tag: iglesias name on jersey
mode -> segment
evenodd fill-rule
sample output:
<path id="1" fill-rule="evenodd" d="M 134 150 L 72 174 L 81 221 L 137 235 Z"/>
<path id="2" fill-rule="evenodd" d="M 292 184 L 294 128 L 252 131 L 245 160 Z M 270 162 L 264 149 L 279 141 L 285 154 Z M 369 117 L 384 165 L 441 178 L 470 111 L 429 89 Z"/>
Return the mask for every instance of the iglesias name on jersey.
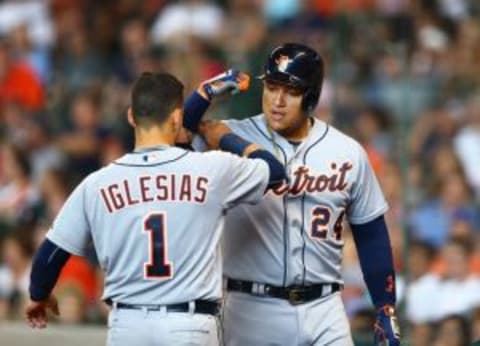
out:
<path id="1" fill-rule="evenodd" d="M 240 203 L 256 203 L 262 198 L 268 183 L 269 173 L 268 165 L 260 159 L 248 159 L 222 152 L 195 153 L 178 148 L 165 146 L 154 149 L 129 153 L 86 178 L 69 197 L 47 234 L 47 238 L 70 253 L 84 256 L 89 244 L 93 243 L 100 264 L 105 273 L 105 287 L 103 298 L 129 304 L 170 304 L 201 299 L 216 300 L 221 298 L 222 292 L 221 288 L 222 264 L 219 245 L 226 211 Z"/>

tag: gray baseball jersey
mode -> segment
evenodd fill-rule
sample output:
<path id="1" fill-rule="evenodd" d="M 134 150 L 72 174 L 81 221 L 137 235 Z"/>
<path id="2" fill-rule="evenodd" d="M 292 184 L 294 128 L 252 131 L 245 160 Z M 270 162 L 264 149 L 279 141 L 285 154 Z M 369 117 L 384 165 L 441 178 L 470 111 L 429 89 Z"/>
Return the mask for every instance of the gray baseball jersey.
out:
<path id="1" fill-rule="evenodd" d="M 89 243 L 93 242 L 101 266 L 106 274 L 103 298 L 133 304 L 168 304 L 201 299 L 215 300 L 221 298 L 221 277 L 222 271 L 219 247 L 220 234 L 223 227 L 225 211 L 238 203 L 255 203 L 262 198 L 268 182 L 269 174 L 268 166 L 264 161 L 241 158 L 231 154 L 220 152 L 196 153 L 173 147 L 164 146 L 127 154 L 104 168 L 88 176 L 75 190 L 66 202 L 47 234 L 47 238 L 70 253 L 83 256 Z"/>
<path id="2" fill-rule="evenodd" d="M 322 121 L 315 119 L 307 139 L 297 146 L 267 128 L 264 114 L 243 120 L 228 120 L 227 124 L 234 132 L 272 152 L 287 168 L 290 182 L 268 193 L 257 206 L 238 206 L 228 213 L 224 245 L 224 273 L 227 277 L 282 286 L 297 284 L 336 282 L 342 283 L 341 266 L 343 244 L 342 225 L 344 218 L 353 224 L 361 224 L 370 221 L 386 212 L 388 207 L 364 150 L 359 143 Z"/>

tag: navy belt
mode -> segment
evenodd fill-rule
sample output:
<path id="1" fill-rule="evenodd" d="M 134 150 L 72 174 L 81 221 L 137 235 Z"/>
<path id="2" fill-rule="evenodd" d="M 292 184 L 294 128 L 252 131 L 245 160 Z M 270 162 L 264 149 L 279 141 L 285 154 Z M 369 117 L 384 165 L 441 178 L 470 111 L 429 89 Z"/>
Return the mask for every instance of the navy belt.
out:
<path id="1" fill-rule="evenodd" d="M 272 285 L 247 281 L 232 279 L 227 279 L 227 290 L 246 293 L 258 296 L 261 296 L 277 298 L 288 300 L 292 305 L 296 305 L 305 303 L 324 297 L 341 290 L 343 285 L 336 283 L 327 283 L 307 285 L 294 285 L 285 287 L 281 287 Z"/>
<path id="2" fill-rule="evenodd" d="M 120 302 L 112 303 L 111 299 L 106 301 L 106 303 L 111 306 L 113 305 L 118 309 L 129 309 L 138 310 L 159 311 L 164 309 L 168 312 L 185 312 L 185 313 L 190 311 L 190 305 L 188 302 L 182 303 L 159 305 L 133 304 L 129 304 Z M 220 311 L 220 305 L 218 302 L 205 300 L 194 300 L 194 308 L 192 312 L 202 314 L 218 315 Z"/>

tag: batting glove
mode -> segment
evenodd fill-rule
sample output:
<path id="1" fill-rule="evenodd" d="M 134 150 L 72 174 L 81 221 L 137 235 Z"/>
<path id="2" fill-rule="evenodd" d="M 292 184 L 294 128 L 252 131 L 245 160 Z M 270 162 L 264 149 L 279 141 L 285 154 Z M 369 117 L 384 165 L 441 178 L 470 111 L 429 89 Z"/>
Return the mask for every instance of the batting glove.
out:
<path id="1" fill-rule="evenodd" d="M 390 305 L 386 305 L 378 310 L 376 320 L 374 327 L 374 333 L 375 337 L 374 342 L 375 345 L 388 346 L 400 346 L 400 331 L 396 316 L 394 307 Z"/>
<path id="2" fill-rule="evenodd" d="M 229 92 L 232 94 L 247 90 L 249 86 L 250 78 L 247 74 L 241 72 L 235 69 L 230 69 L 202 83 L 203 88 L 205 92 L 210 100 L 215 97 Z"/>

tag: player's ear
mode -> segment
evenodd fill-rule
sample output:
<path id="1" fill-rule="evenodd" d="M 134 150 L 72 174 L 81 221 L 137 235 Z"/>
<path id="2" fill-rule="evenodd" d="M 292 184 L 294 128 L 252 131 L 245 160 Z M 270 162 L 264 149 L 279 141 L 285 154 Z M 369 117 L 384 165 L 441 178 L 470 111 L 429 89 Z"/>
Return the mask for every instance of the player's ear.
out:
<path id="1" fill-rule="evenodd" d="M 127 119 L 129 124 L 134 128 L 136 127 L 136 125 L 132 110 L 132 109 L 130 106 L 127 111 Z"/>
<path id="2" fill-rule="evenodd" d="M 183 107 L 177 107 L 173 112 L 172 117 L 173 123 L 175 130 L 179 131 L 183 126 Z"/>

